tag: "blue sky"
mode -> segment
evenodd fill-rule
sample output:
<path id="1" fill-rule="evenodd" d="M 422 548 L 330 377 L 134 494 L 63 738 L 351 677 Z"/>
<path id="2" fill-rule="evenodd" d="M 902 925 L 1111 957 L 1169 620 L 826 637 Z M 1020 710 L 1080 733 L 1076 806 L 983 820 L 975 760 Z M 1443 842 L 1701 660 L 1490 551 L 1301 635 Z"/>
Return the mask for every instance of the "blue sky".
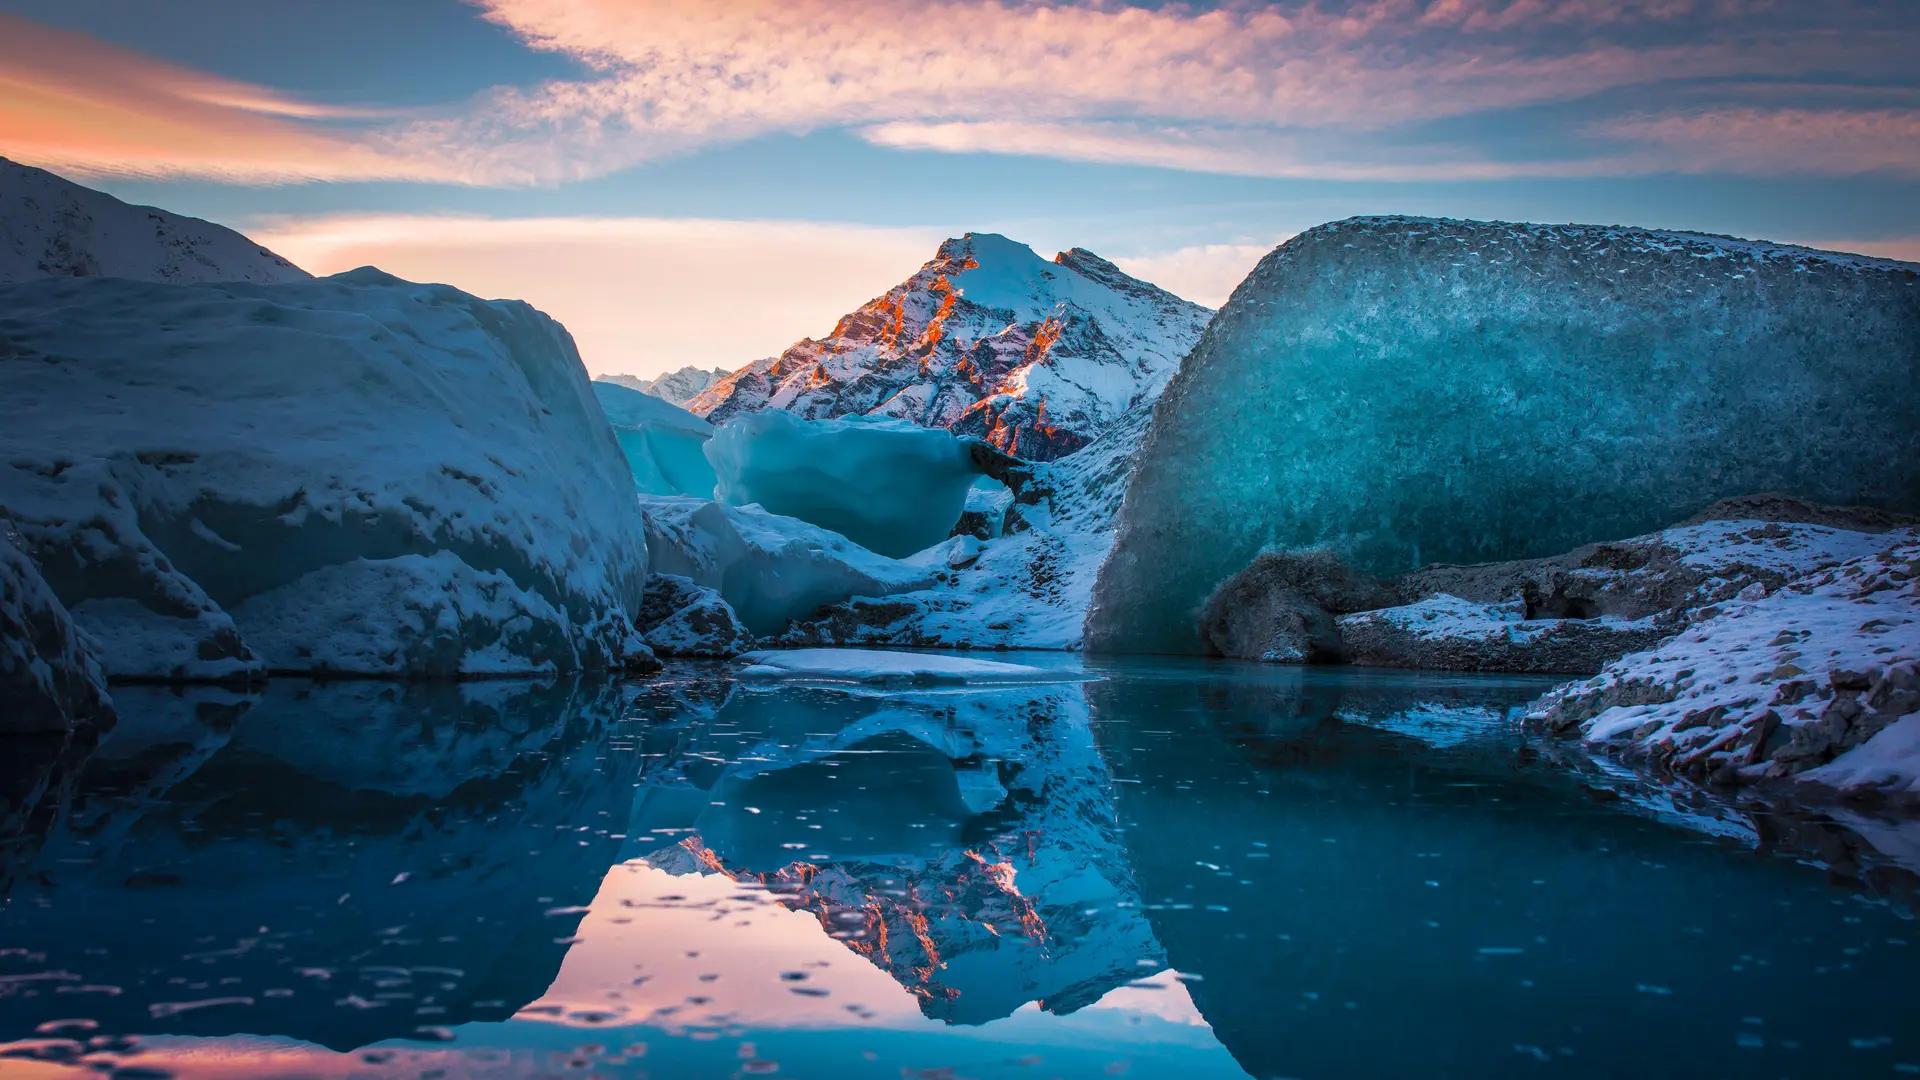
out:
<path id="1" fill-rule="evenodd" d="M 1224 5 L 854 0 L 510 0 L 371 2 L 0 0 L 0 152 L 121 196 L 238 226 L 320 273 L 372 261 L 394 272 L 529 299 L 569 323 L 592 370 L 651 372 L 690 363 L 733 367 L 833 325 L 835 317 L 910 273 L 943 236 L 972 229 L 1005 232 L 1043 253 L 1084 245 L 1175 291 L 1216 304 L 1265 249 L 1311 224 L 1364 212 L 1672 226 L 1920 259 L 1920 4 L 1706 0 L 1408 0 Z"/>

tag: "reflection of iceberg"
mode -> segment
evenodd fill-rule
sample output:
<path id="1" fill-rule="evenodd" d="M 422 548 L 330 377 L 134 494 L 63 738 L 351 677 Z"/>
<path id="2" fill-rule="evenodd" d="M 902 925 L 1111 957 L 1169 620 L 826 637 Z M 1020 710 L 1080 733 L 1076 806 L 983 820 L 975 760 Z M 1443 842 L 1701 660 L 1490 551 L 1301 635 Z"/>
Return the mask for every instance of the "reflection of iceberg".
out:
<path id="1" fill-rule="evenodd" d="M 77 795 L 7 899 L 6 939 L 33 942 L 41 956 L 7 955 L 0 963 L 15 992 L 0 996 L 0 1040 L 24 1037 L 45 1021 L 84 1014 L 106 1031 L 186 1034 L 267 1033 L 343 1048 L 470 1020 L 503 1018 L 543 991 L 617 847 L 638 756 L 585 749 L 621 712 L 618 684 L 308 684 L 278 680 L 259 698 L 154 689 L 128 695 L 119 725 L 87 765 Z"/>
<path id="2" fill-rule="evenodd" d="M 927 1016 L 972 1025 L 1005 1016 L 1031 1001 L 1056 1014 L 1074 1011 L 1138 975 L 1141 962 L 1158 966 L 1159 950 L 1137 908 L 1131 875 L 1118 850 L 1107 772 L 1093 746 L 1080 685 L 1052 685 L 870 697 L 825 689 L 736 694 L 710 719 L 682 727 L 676 746 L 652 762 L 629 829 L 638 854 L 672 872 L 718 874 L 770 890 L 788 907 L 813 913 L 823 929 L 917 995 Z"/>

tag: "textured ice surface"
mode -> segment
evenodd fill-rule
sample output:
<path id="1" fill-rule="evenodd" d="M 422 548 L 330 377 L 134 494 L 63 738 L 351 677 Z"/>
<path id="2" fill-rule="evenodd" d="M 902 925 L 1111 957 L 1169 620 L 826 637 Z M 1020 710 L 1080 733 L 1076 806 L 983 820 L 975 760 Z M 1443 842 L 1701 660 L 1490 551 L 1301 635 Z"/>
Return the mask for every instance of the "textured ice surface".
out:
<path id="1" fill-rule="evenodd" d="M 643 525 L 625 465 L 566 331 L 524 303 L 483 301 L 448 287 L 410 284 L 369 269 L 293 284 L 154 284 L 111 279 L 47 280 L 0 287 L 0 509 L 80 627 L 98 640 L 109 677 L 235 678 L 270 669 L 397 673 L 563 669 L 612 666 L 648 655 L 629 621 L 648 573 Z"/>
<path id="2" fill-rule="evenodd" d="M 1360 218 L 1312 229 L 1272 252 L 1234 293 L 1161 399 L 1125 500 L 1117 542 L 1095 593 L 1088 645 L 1121 650 L 1194 650 L 1192 613 L 1211 588 L 1265 549 L 1327 545 L 1373 573 L 1401 572 L 1426 562 L 1475 562 L 1541 555 L 1660 528 L 1721 497 L 1774 490 L 1830 503 L 1920 507 L 1920 266 L 1724 238 L 1613 228 Z"/>
<path id="3" fill-rule="evenodd" d="M 831 420 L 803 420 L 778 409 L 740 415 L 720 428 L 705 448 L 719 480 L 715 497 L 736 507 L 752 504 L 832 530 L 873 551 L 896 558 L 910 555 L 945 538 L 958 521 L 978 472 L 964 441 L 944 431 L 924 428 L 904 421 L 853 417 Z"/>
<path id="4" fill-rule="evenodd" d="M 149 207 L 129 205 L 109 195 L 77 185 L 49 172 L 0 158 L 0 284 L 49 277 L 112 277 L 178 283 L 217 281 L 282 282 L 308 280 L 310 275 L 241 234 L 213 223 Z"/>
<path id="5" fill-rule="evenodd" d="M 627 459 L 636 489 L 649 494 L 712 497 L 716 483 L 715 473 L 704 452 L 714 429 L 710 423 L 648 392 L 605 381 L 595 381 L 592 388 Z"/>
<path id="6" fill-rule="evenodd" d="M 113 714 L 103 674 L 89 645 L 30 558 L 0 528 L 0 734 L 65 732 L 85 723 L 111 723 Z"/>
<path id="7" fill-rule="evenodd" d="M 758 507 L 736 507 L 692 497 L 639 497 L 655 572 L 677 575 L 719 592 L 753 634 L 774 634 L 826 604 L 856 596 L 877 597 L 925 586 L 931 580 L 925 569 L 876 554 L 836 533 L 797 519 L 770 513 Z"/>
<path id="8" fill-rule="evenodd" d="M 1130 408 L 1157 395 L 1202 331 L 1212 312 L 1129 276 L 1095 254 L 1076 247 L 1045 261 L 1028 247 L 996 234 L 972 233 L 943 242 L 935 257 L 907 280 L 842 318 L 825 338 L 801 340 L 778 356 L 758 360 L 721 380 L 688 403 L 692 410 L 719 423 L 761 408 L 785 410 L 805 417 L 888 416 L 980 436 L 1001 449 L 1031 460 L 1052 460 L 1084 445 Z"/>

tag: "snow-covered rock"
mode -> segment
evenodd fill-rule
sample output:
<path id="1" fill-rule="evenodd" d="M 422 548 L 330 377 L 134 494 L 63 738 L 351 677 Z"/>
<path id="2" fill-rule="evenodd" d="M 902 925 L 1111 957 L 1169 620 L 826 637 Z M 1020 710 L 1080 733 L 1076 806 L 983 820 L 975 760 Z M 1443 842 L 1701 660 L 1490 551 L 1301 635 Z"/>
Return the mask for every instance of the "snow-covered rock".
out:
<path id="1" fill-rule="evenodd" d="M 1598 227 L 1360 218 L 1308 230 L 1270 254 L 1235 292 L 1162 397 L 1127 494 L 1115 549 L 1102 570 L 1089 626 L 1089 646 L 1118 650 L 1197 651 L 1193 615 L 1211 589 L 1262 551 L 1329 547 L 1364 571 L 1393 575 L 1426 563 L 1523 559 L 1659 528 L 1718 498 L 1768 490 L 1833 503 L 1920 510 L 1920 399 L 1910 391 L 1920 373 L 1920 265 L 1693 234 Z"/>
<path id="2" fill-rule="evenodd" d="M 1025 246 L 995 234 L 973 233 L 943 243 L 935 257 L 905 282 L 844 317 L 825 340 L 804 339 L 781 354 L 747 365 L 694 398 L 688 407 L 718 424 L 746 412 L 774 408 L 811 418 L 877 414 L 981 436 L 1002 450 L 1033 460 L 1048 460 L 1082 447 L 1130 408 L 1157 395 L 1204 328 L 1212 312 L 1131 277 L 1097 256 L 1076 247 L 1046 262 Z"/>
<path id="3" fill-rule="evenodd" d="M 114 712 L 104 677 L 89 645 L 29 557 L 0 530 L 0 735 L 15 734 L 63 733 L 84 725 L 107 726 L 114 721 Z"/>
<path id="4" fill-rule="evenodd" d="M 243 281 L 266 283 L 304 281 L 311 275 L 237 232 L 215 224 L 150 207 L 136 206 L 71 182 L 49 172 L 0 158 L 0 284 L 50 277 L 109 277 L 172 283 Z"/>
<path id="5" fill-rule="evenodd" d="M 0 434 L 0 509 L 80 628 L 96 640 L 109 678 L 244 679 L 271 670 L 419 675 L 608 668 L 652 661 L 631 622 L 648 570 L 644 528 L 618 444 L 602 416 L 571 340 L 560 326 L 524 303 L 480 300 L 450 287 L 412 284 L 365 268 L 322 280 L 283 284 L 153 284 L 114 279 L 45 280 L 0 287 L 0 396 L 9 406 Z"/>
<path id="6" fill-rule="evenodd" d="M 706 443 L 706 455 L 718 480 L 713 497 L 735 506 L 757 504 L 770 512 L 797 518 L 841 534 L 872 551 L 895 558 L 908 556 L 948 536 L 958 521 L 978 473 L 966 440 L 900 420 L 860 417 L 808 421 L 775 409 L 735 417 Z"/>
<path id="7" fill-rule="evenodd" d="M 650 379 L 626 374 L 601 376 L 596 381 L 624 387 L 646 393 L 675 405 L 684 405 L 700 393 L 729 374 L 724 368 L 704 369 L 689 365 Z"/>
<path id="8" fill-rule="evenodd" d="M 946 685 L 1029 684 L 1084 681 L 1078 673 L 1064 668 L 1051 669 L 935 653 L 843 648 L 807 648 L 750 652 L 741 657 L 741 677 L 750 682 L 755 680 L 922 685 Z"/>
<path id="9" fill-rule="evenodd" d="M 604 381 L 595 381 L 593 391 L 627 459 L 635 487 L 645 494 L 713 497 L 717 479 L 704 451 L 715 430 L 705 420 L 650 394 Z"/>
<path id="10" fill-rule="evenodd" d="M 1333 655 L 1356 664 L 1458 671 L 1581 673 L 1595 671 L 1614 658 L 1658 642 L 1676 632 L 1678 625 L 1653 617 L 1629 620 L 1616 617 L 1570 618 L 1527 618 L 1524 602 L 1478 603 L 1442 593 L 1409 604 L 1345 615 L 1329 625 L 1334 636 Z"/>
<path id="11" fill-rule="evenodd" d="M 783 631 L 791 621 L 811 614 L 823 606 L 855 596 L 878 597 L 927 586 L 931 575 L 920 567 L 878 555 L 829 530 L 754 506 L 738 507 L 690 497 L 642 496 L 638 498 L 655 573 L 676 575 L 718 592 L 753 634 L 766 635 Z"/>
<path id="12" fill-rule="evenodd" d="M 1735 784 L 1789 777 L 1851 794 L 1920 803 L 1920 530 L 1902 529 L 1879 537 L 1882 550 L 1809 574 L 1773 592 L 1756 582 L 1732 600 L 1710 609 L 1690 629 L 1659 646 L 1621 658 L 1594 678 L 1552 691 L 1530 709 L 1528 721 L 1549 732 L 1576 735 L 1592 746 L 1705 782 Z"/>
<path id="13" fill-rule="evenodd" d="M 649 578 L 646 597 L 639 619 L 647 643 L 659 656 L 731 658 L 754 647 L 754 638 L 728 603 L 716 591 L 674 574 L 655 573 Z"/>

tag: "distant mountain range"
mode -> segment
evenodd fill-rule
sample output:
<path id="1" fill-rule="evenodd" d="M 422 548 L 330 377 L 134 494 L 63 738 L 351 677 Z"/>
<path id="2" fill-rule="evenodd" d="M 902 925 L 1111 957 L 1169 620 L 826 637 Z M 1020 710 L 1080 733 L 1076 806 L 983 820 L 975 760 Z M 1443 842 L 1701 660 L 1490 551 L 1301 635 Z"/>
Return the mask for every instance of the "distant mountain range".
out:
<path id="1" fill-rule="evenodd" d="M 722 368 L 704 369 L 689 365 L 651 379 L 627 374 L 600 376 L 597 381 L 626 387 L 650 394 L 676 405 L 684 405 L 694 397 L 728 375 L 727 370 Z"/>
<path id="2" fill-rule="evenodd" d="M 1077 247 L 1044 261 L 1029 248 L 998 234 L 972 233 L 943 242 L 934 258 L 904 282 L 844 317 L 825 339 L 804 339 L 777 356 L 759 360 L 721 379 L 687 402 L 690 410 L 720 424 L 740 413 L 775 407 L 812 418 L 864 414 L 894 417 L 983 437 L 1005 451 L 1035 460 L 1052 460 L 1085 445 L 1132 407 L 1157 396 L 1206 326 L 1213 312 L 1130 276 L 1095 254 Z"/>
<path id="3" fill-rule="evenodd" d="M 209 222 L 145 206 L 135 206 L 42 170 L 0 158 L 0 284 L 45 277 L 111 277 L 182 284 L 221 281 L 270 283 L 308 280 L 312 275 L 236 231 Z"/>

